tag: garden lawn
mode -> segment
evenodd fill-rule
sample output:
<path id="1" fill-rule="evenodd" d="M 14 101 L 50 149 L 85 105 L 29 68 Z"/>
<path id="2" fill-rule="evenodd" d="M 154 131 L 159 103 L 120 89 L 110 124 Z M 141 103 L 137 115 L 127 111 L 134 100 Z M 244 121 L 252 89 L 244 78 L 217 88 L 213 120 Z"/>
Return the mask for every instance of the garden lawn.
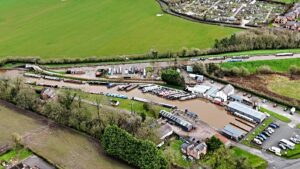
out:
<path id="1" fill-rule="evenodd" d="M 288 123 L 292 121 L 288 118 L 279 114 L 274 112 L 262 107 L 260 107 L 259 111 L 266 113 L 267 113 L 277 119 L 283 122 Z"/>
<path id="2" fill-rule="evenodd" d="M 173 16 L 165 14 L 158 16 L 156 15 L 162 13 L 160 6 L 155 0 L 90 0 L 86 1 L 70 0 L 0 0 L 0 57 L 11 56 L 39 56 L 44 59 L 53 59 L 78 58 L 94 56 L 111 56 L 129 54 L 139 54 L 149 52 L 150 48 L 165 52 L 170 50 L 174 51 L 178 51 L 185 47 L 191 48 L 195 47 L 200 49 L 212 47 L 216 38 L 221 39 L 241 30 L 239 29 L 193 22 Z"/>
<path id="3" fill-rule="evenodd" d="M 221 67 L 227 68 L 238 67 L 242 67 L 242 66 L 246 68 L 251 72 L 249 73 L 255 73 L 258 67 L 265 65 L 271 66 L 270 67 L 273 71 L 282 72 L 287 72 L 290 66 L 293 65 L 300 67 L 300 58 L 291 58 L 293 59 L 288 59 L 270 60 L 253 61 L 245 62 L 229 62 L 223 63 L 222 62 Z"/>
<path id="4" fill-rule="evenodd" d="M 169 146 L 164 150 L 165 155 L 167 156 L 171 163 L 184 168 L 190 168 L 192 164 L 192 162 L 187 160 L 183 159 L 183 154 L 181 152 L 181 145 L 184 143 L 180 140 L 175 140 L 171 141 Z"/>
<path id="5" fill-rule="evenodd" d="M 235 156 L 240 157 L 244 157 L 249 160 L 249 161 L 251 165 L 254 169 L 266 169 L 268 166 L 268 162 L 260 157 L 257 156 L 248 152 L 237 147 L 235 147 L 231 150 L 233 150 Z"/>

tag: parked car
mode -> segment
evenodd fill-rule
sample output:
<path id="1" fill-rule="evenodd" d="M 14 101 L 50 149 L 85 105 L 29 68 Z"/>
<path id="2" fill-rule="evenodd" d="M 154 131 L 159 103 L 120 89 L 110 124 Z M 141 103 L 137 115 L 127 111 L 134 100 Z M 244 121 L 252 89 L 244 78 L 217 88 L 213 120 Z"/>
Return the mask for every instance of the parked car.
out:
<path id="1" fill-rule="evenodd" d="M 265 99 L 262 100 L 263 103 L 267 103 L 267 100 Z"/>
<path id="2" fill-rule="evenodd" d="M 273 133 L 276 131 L 272 128 L 270 127 L 269 127 L 268 126 L 267 130 Z"/>
<path id="3" fill-rule="evenodd" d="M 258 136 L 254 137 L 262 142 L 265 140 L 261 137 L 259 136 Z"/>
<path id="4" fill-rule="evenodd" d="M 249 93 L 248 98 L 251 98 L 253 96 L 250 94 Z"/>
<path id="5" fill-rule="evenodd" d="M 257 140 L 259 139 L 254 138 L 253 142 L 259 145 L 263 145 L 262 144 L 261 140 Z"/>
<path id="6" fill-rule="evenodd" d="M 277 128 L 281 127 L 279 125 L 275 123 L 270 123 L 276 126 Z"/>
<path id="7" fill-rule="evenodd" d="M 272 136 L 271 135 L 271 134 L 265 131 L 264 131 L 261 133 L 268 137 Z"/>
<path id="8" fill-rule="evenodd" d="M 287 111 L 288 109 L 288 107 L 286 107 L 285 106 L 284 111 Z"/>
<path id="9" fill-rule="evenodd" d="M 300 140 L 300 136 L 299 135 L 296 135 L 293 137 L 297 139 Z"/>
<path id="10" fill-rule="evenodd" d="M 216 83 L 212 80 L 209 82 L 212 84 Z"/>
<path id="11" fill-rule="evenodd" d="M 277 107 L 278 106 L 275 102 L 273 105 L 273 107 Z"/>
<path id="12" fill-rule="evenodd" d="M 280 127 L 280 126 L 274 123 L 271 123 L 269 126 L 274 129 L 276 129 Z"/>
<path id="13" fill-rule="evenodd" d="M 271 147 L 268 149 L 268 150 L 274 153 L 279 156 L 281 156 L 281 149 L 277 147 L 273 147 L 275 146 Z"/>
<path id="14" fill-rule="evenodd" d="M 262 134 L 257 135 L 259 136 L 263 138 L 264 138 L 265 141 L 267 139 L 267 135 L 266 137 L 265 135 L 261 133 Z"/>
<path id="15" fill-rule="evenodd" d="M 291 141 L 294 143 L 299 144 L 300 142 L 299 140 L 293 137 L 291 137 L 290 140 Z"/>
<path id="16" fill-rule="evenodd" d="M 248 94 L 245 92 L 244 91 L 243 96 L 246 96 Z"/>
<path id="17" fill-rule="evenodd" d="M 287 148 L 287 147 L 280 143 L 278 145 L 282 150 L 286 150 Z"/>

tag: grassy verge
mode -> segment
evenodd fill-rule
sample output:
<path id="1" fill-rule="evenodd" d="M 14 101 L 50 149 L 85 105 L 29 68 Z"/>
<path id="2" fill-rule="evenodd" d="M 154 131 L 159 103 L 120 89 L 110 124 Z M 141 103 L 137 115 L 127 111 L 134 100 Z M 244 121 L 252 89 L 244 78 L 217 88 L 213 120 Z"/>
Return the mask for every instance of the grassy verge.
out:
<path id="1" fill-rule="evenodd" d="M 241 62 L 234 62 L 236 63 L 230 62 L 223 63 L 222 62 L 221 67 L 225 68 L 242 67 L 242 66 L 246 68 L 251 72 L 249 73 L 255 73 L 258 67 L 265 65 L 271 66 L 270 67 L 273 71 L 280 72 L 287 72 L 289 68 L 291 65 L 295 65 L 300 67 L 300 58 L 290 58 L 292 59 L 288 59 L 270 60 L 261 60 L 257 61 Z"/>
<path id="2" fill-rule="evenodd" d="M 266 113 L 279 120 L 283 122 L 288 123 L 292 121 L 290 119 L 286 117 L 276 113 L 265 108 L 261 107 L 260 107 L 259 111 Z"/>
<path id="3" fill-rule="evenodd" d="M 249 133 L 244 139 L 241 143 L 248 146 L 258 148 L 258 146 L 251 143 L 252 140 L 260 133 L 266 128 L 267 128 L 269 124 L 273 122 L 273 119 L 270 117 L 268 118 L 261 124 L 257 127 L 256 127 L 254 131 L 249 132 Z"/>
<path id="4" fill-rule="evenodd" d="M 300 158 L 300 144 L 296 144 L 295 149 L 293 150 L 287 150 L 284 154 L 283 152 L 284 156 L 285 157 L 291 159 L 296 159 Z"/>
<path id="5" fill-rule="evenodd" d="M 268 166 L 268 162 L 260 157 L 257 156 L 248 152 L 237 147 L 232 148 L 233 151 L 235 156 L 239 157 L 243 157 L 247 159 L 248 159 L 248 160 L 253 168 L 254 169 L 266 169 Z"/>

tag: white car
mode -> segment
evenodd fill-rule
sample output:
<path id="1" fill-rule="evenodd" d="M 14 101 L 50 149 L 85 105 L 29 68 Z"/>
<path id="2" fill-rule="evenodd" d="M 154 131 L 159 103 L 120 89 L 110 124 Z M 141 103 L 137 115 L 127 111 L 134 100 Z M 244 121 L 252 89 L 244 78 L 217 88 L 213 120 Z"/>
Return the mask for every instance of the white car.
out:
<path id="1" fill-rule="evenodd" d="M 294 143 L 298 144 L 299 142 L 300 144 L 300 141 L 297 139 L 293 137 L 291 137 L 290 140 L 291 141 Z"/>
<path id="2" fill-rule="evenodd" d="M 259 139 L 255 138 L 254 139 L 253 141 L 257 144 L 260 145 L 262 145 L 262 143 Z"/>
<path id="3" fill-rule="evenodd" d="M 287 147 L 280 143 L 278 145 L 282 150 L 286 150 L 287 148 Z"/>
<path id="4" fill-rule="evenodd" d="M 270 127 L 268 127 L 267 130 L 273 133 L 276 131 Z"/>

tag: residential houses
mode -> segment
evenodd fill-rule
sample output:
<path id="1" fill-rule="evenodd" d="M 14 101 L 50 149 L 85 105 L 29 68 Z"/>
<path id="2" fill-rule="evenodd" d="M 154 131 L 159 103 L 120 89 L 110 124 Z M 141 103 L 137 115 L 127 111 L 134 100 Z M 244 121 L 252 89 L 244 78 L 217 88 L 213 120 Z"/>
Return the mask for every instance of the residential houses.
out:
<path id="1" fill-rule="evenodd" d="M 183 143 L 181 146 L 181 152 L 187 156 L 191 159 L 200 159 L 202 155 L 203 156 L 206 155 L 207 151 L 207 146 L 205 142 L 201 142 L 201 141 L 196 139 L 192 137 L 191 136 L 188 143 Z"/>
<path id="2" fill-rule="evenodd" d="M 295 4 L 293 8 L 287 13 L 282 16 L 277 16 L 274 21 L 274 23 L 278 24 L 283 28 L 290 30 L 296 31 L 300 31 L 300 23 L 298 21 L 300 17 L 300 4 L 298 3 L 296 4 Z"/>

